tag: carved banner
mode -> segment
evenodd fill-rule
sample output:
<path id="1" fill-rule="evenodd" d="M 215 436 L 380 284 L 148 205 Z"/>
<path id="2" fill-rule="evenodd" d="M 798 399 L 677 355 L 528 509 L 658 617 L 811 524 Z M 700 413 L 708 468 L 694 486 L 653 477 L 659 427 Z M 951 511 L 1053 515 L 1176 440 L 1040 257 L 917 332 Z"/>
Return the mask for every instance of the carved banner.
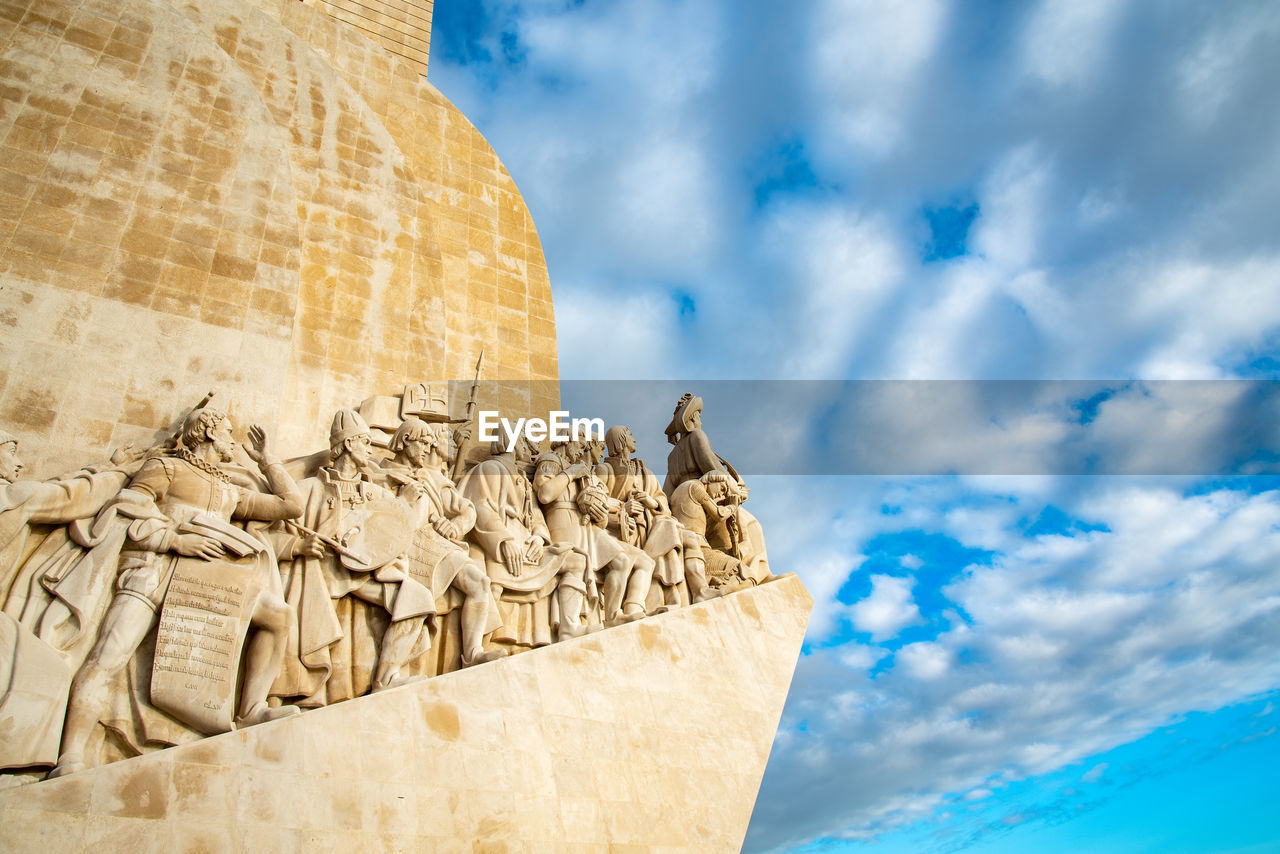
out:
<path id="1" fill-rule="evenodd" d="M 232 731 L 239 664 L 253 604 L 261 587 L 255 582 L 255 556 L 235 561 L 179 558 L 161 611 L 151 681 L 151 703 L 207 735 Z"/>

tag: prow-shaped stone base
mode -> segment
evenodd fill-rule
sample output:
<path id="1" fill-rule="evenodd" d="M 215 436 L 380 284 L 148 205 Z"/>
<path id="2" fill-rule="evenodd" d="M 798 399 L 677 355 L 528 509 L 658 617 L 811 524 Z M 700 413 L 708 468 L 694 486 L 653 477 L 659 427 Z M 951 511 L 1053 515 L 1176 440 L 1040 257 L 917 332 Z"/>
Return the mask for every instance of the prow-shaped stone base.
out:
<path id="1" fill-rule="evenodd" d="M 37 854 L 86 850 L 130 852 L 285 852 L 484 851 L 557 852 L 619 850 L 738 851 L 743 840 L 813 604 L 797 577 L 785 575 L 765 585 L 564 643 L 241 731 L 48 781 L 0 791 L 0 849 Z"/>

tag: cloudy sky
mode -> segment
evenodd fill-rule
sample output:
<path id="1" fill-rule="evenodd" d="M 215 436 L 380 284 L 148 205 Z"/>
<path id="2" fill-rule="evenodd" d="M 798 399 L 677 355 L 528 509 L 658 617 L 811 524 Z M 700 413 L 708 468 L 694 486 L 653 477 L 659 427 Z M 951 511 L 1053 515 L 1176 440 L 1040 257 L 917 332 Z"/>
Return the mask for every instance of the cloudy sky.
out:
<path id="1" fill-rule="evenodd" d="M 776 571 L 797 571 L 817 604 L 748 836 L 748 851 L 1268 851 L 1280 843 L 1280 814 L 1270 799 L 1280 781 L 1280 455 L 1280 413 L 1271 384 L 1280 372 L 1280 11 L 1276 2 L 1075 0 L 976 3 L 853 0 L 436 0 L 430 80 L 476 122 L 524 192 L 544 243 L 556 302 L 562 376 L 662 402 L 634 420 L 643 453 L 661 470 L 673 388 L 707 394 L 706 427 L 723 455 L 742 458 Z M 767 413 L 730 416 L 746 399 Z"/>

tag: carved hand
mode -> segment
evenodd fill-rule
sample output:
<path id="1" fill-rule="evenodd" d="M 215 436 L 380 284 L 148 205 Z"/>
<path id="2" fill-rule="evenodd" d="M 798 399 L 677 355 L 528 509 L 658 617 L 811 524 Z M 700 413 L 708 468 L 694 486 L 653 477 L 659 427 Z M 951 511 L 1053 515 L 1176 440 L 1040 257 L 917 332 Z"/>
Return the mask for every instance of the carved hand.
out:
<path id="1" fill-rule="evenodd" d="M 318 559 L 324 557 L 326 550 L 326 546 L 319 536 L 309 534 L 302 537 L 294 547 L 295 556 L 302 557 L 306 557 Z"/>
<path id="2" fill-rule="evenodd" d="M 502 560 L 509 574 L 513 577 L 520 577 L 523 569 L 523 556 L 519 544 L 514 540 L 506 540 L 500 544 L 500 552 Z"/>
<path id="3" fill-rule="evenodd" d="M 113 451 L 110 460 L 111 464 L 115 466 L 120 466 L 139 459 L 147 452 L 137 449 L 133 443 L 129 443 Z"/>
<path id="4" fill-rule="evenodd" d="M 459 539 L 460 533 L 457 525 L 447 518 L 440 516 L 434 520 L 433 525 L 436 531 L 443 537 L 447 539 L 454 540 Z"/>
<path id="5" fill-rule="evenodd" d="M 193 533 L 176 535 L 171 550 L 183 556 L 196 557 L 206 560 L 212 560 L 224 556 L 224 547 L 220 542 L 213 538 Z"/>
<path id="6" fill-rule="evenodd" d="M 463 444 L 470 441 L 472 437 L 472 426 L 470 421 L 459 426 L 453 433 L 453 437 L 456 448 L 461 448 Z"/>
<path id="7" fill-rule="evenodd" d="M 538 564 L 542 561 L 544 550 L 542 541 L 536 537 L 531 537 L 527 544 L 524 557 L 530 563 Z"/>
<path id="8" fill-rule="evenodd" d="M 623 504 L 624 511 L 627 515 L 636 518 L 643 516 L 644 510 L 644 505 L 638 500 L 633 498 L 628 500 Z"/>
<path id="9" fill-rule="evenodd" d="M 268 447 L 268 436 L 260 425 L 254 424 L 249 429 L 248 433 L 249 443 L 245 448 L 246 453 L 253 461 L 261 466 L 271 462 Z"/>

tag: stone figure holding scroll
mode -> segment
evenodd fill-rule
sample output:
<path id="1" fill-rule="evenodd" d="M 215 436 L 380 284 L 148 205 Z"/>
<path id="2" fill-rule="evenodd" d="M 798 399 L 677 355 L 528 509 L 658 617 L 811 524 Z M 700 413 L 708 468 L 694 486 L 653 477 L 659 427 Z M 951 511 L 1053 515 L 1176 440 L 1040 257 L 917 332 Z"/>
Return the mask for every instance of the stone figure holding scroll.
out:
<path id="1" fill-rule="evenodd" d="M 296 713 L 295 707 L 268 708 L 268 691 L 281 663 L 294 614 L 281 595 L 274 557 L 267 541 L 230 524 L 231 520 L 274 521 L 296 517 L 303 508 L 297 485 L 268 449 L 267 434 L 257 425 L 250 428 L 246 453 L 259 466 L 272 494 L 257 492 L 235 484 L 223 465 L 234 460 L 231 420 L 221 411 L 200 407 L 185 418 L 174 452 L 147 460 L 125 488 L 102 512 L 129 520 L 114 596 L 99 631 L 95 645 L 73 681 L 58 763 L 51 776 L 72 772 L 90 764 L 85 749 L 99 721 L 107 723 L 129 742 L 175 743 L 181 737 L 165 734 L 184 730 L 207 734 L 231 730 L 233 722 L 241 727 Z M 133 684 L 130 697 L 119 697 L 119 677 L 149 634 L 157 633 L 148 685 Z M 119 721 L 112 706 L 135 710 L 142 719 L 131 733 Z M 242 647 L 245 668 L 238 706 L 235 697 Z"/>
<path id="2" fill-rule="evenodd" d="M 374 481 L 370 427 L 355 410 L 339 410 L 330 429 L 330 464 L 301 483 L 304 507 L 300 522 L 282 525 L 273 533 L 288 602 L 298 611 L 298 629 L 290 638 L 289 652 L 271 693 L 306 707 L 318 707 L 400 684 L 401 669 L 411 658 L 424 654 L 431 644 L 425 621 L 435 618 L 435 598 L 430 589 L 409 575 L 406 562 L 414 531 L 414 516 L 409 506 Z"/>
<path id="3" fill-rule="evenodd" d="M 413 546 L 407 558 L 410 575 L 431 589 L 435 597 L 437 614 L 442 617 L 452 609 L 454 597 L 460 598 L 461 664 L 465 667 L 501 658 L 507 652 L 499 648 L 484 650 L 484 638 L 502 625 L 482 562 L 470 554 L 465 539 L 476 523 L 475 506 L 464 497 L 447 473 L 453 462 L 450 453 L 451 434 L 446 423 L 428 423 L 412 416 L 401 423 L 388 445 L 395 456 L 379 467 L 385 484 L 413 506 L 417 514 Z"/>
<path id="4" fill-rule="evenodd" d="M 492 635 L 491 641 L 515 651 L 551 644 L 553 640 L 579 636 L 589 631 L 580 619 L 587 593 L 585 555 L 567 544 L 554 544 L 524 468 L 533 452 L 527 440 L 520 436 L 513 451 L 506 451 L 507 439 L 500 430 L 499 439 L 491 444 L 491 456 L 467 472 L 459 485 L 464 496 L 475 506 L 476 522 L 470 536 L 473 552 L 484 561 L 486 572 L 497 595 L 504 626 Z"/>
<path id="5" fill-rule="evenodd" d="M 616 504 L 584 458 L 586 450 L 583 441 L 572 440 L 552 443 L 552 451 L 538 457 L 533 481 L 553 542 L 570 546 L 586 554 L 589 570 L 599 577 L 601 621 L 609 626 L 641 619 L 646 615 L 645 605 L 654 568 L 654 560 L 637 546 L 613 537 L 607 529 L 610 505 Z"/>

